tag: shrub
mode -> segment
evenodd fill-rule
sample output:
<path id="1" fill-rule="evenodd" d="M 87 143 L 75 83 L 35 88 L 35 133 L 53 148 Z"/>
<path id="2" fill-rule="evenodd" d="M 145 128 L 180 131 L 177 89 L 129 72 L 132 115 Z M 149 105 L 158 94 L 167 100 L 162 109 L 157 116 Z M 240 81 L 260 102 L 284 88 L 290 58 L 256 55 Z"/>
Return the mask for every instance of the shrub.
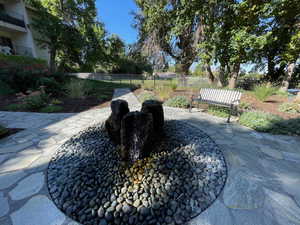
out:
<path id="1" fill-rule="evenodd" d="M 239 105 L 239 109 L 241 109 L 243 111 L 251 110 L 252 108 L 251 104 L 247 102 L 241 102 Z"/>
<path id="2" fill-rule="evenodd" d="M 158 87 L 155 91 L 157 94 L 160 100 L 162 100 L 162 101 L 166 99 L 169 99 L 171 95 L 172 91 L 172 89 L 167 85 L 162 85 Z"/>
<path id="3" fill-rule="evenodd" d="M 5 55 L 0 53 L 0 59 L 1 63 L 10 66 L 8 65 L 14 66 L 27 65 L 38 65 L 43 69 L 47 67 L 47 63 L 45 60 L 36 58 L 28 57 L 24 56 L 10 55 Z"/>
<path id="4" fill-rule="evenodd" d="M 6 134 L 8 131 L 4 126 L 0 125 L 0 137 Z"/>
<path id="5" fill-rule="evenodd" d="M 50 103 L 53 105 L 58 105 L 64 103 L 58 99 L 52 99 Z"/>
<path id="6" fill-rule="evenodd" d="M 275 134 L 294 135 L 300 135 L 300 118 L 285 120 L 280 117 L 271 114 L 260 112 L 246 112 L 244 113 L 243 113 L 240 119 L 240 123 L 245 126 L 249 127 L 255 130 L 263 132 L 267 132 Z"/>
<path id="7" fill-rule="evenodd" d="M 275 93 L 276 93 L 276 88 L 266 85 L 259 85 L 254 88 L 254 94 L 257 99 L 261 101 L 264 101 L 269 97 Z"/>
<path id="8" fill-rule="evenodd" d="M 289 96 L 288 92 L 278 89 L 279 90 L 275 90 L 277 91 L 273 94 L 278 95 L 284 97 L 288 97 Z"/>
<path id="9" fill-rule="evenodd" d="M 55 77 L 41 77 L 38 81 L 38 86 L 45 86 L 45 92 L 48 94 L 52 94 L 50 95 L 56 96 L 60 95 L 63 91 L 63 89 L 61 85 L 53 78 Z"/>
<path id="10" fill-rule="evenodd" d="M 74 98 L 82 98 L 86 96 L 85 84 L 84 81 L 79 80 L 75 79 L 71 79 L 65 86 L 66 91 L 69 97 Z"/>
<path id="11" fill-rule="evenodd" d="M 157 100 L 156 96 L 151 92 L 145 92 L 141 93 L 138 97 L 139 101 L 142 102 L 143 102 L 147 100 Z"/>
<path id="12" fill-rule="evenodd" d="M 216 116 L 225 118 L 228 117 L 229 113 L 230 113 L 230 109 L 223 107 L 211 105 L 210 104 L 207 110 L 209 113 Z"/>
<path id="13" fill-rule="evenodd" d="M 300 113 L 300 104 L 296 103 L 292 103 L 289 102 L 285 103 L 284 103 L 279 106 L 278 110 L 282 112 L 290 113 L 297 114 L 295 113 Z"/>
<path id="14" fill-rule="evenodd" d="M 183 96 L 178 96 L 171 98 L 164 103 L 166 106 L 182 108 L 188 108 L 190 104 L 190 102 L 187 97 Z"/>
<path id="15" fill-rule="evenodd" d="M 5 110 L 10 111 L 25 111 L 26 109 L 26 105 L 24 104 L 11 104 L 7 106 L 6 105 Z"/>
<path id="16" fill-rule="evenodd" d="M 40 95 L 32 96 L 26 98 L 25 101 L 26 108 L 31 110 L 35 110 L 39 109 L 43 107 L 47 104 L 49 100 L 47 95 L 43 94 Z"/>
<path id="17" fill-rule="evenodd" d="M 170 87 L 174 92 L 176 90 L 178 86 L 177 82 L 173 81 L 172 82 L 170 85 Z"/>
<path id="18" fill-rule="evenodd" d="M 1 96 L 9 95 L 15 93 L 15 92 L 12 88 L 11 89 L 9 85 L 4 82 L 0 80 L 0 96 L 3 95 Z"/>
<path id="19" fill-rule="evenodd" d="M 40 109 L 39 111 L 43 113 L 51 113 L 58 112 L 63 110 L 63 107 L 61 106 L 53 105 L 49 105 L 47 106 L 46 106 Z"/>

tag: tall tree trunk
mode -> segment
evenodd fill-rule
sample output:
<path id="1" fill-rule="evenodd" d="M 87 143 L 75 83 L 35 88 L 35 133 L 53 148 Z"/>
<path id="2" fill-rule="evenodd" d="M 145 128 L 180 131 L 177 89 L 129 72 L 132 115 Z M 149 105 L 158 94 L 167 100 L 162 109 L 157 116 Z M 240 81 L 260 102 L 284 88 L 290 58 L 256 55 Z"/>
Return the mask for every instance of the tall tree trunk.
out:
<path id="1" fill-rule="evenodd" d="M 281 86 L 281 90 L 283 91 L 287 91 L 288 87 L 289 89 L 289 84 L 292 78 L 292 76 L 294 71 L 295 65 L 294 61 L 293 63 L 289 63 L 287 67 L 287 72 L 286 76 L 285 76 Z"/>
<path id="2" fill-rule="evenodd" d="M 232 89 L 236 88 L 237 82 L 238 77 L 240 68 L 240 63 L 235 63 L 233 66 L 232 73 L 231 77 L 229 81 L 229 85 L 228 85 L 230 89 Z"/>
<path id="3" fill-rule="evenodd" d="M 215 81 L 215 77 L 212 71 L 209 63 L 206 63 L 206 68 L 208 80 L 209 84 L 213 84 Z"/>
<path id="4" fill-rule="evenodd" d="M 226 77 L 225 72 L 225 66 L 223 65 L 221 65 L 220 68 L 219 76 L 217 84 L 218 87 L 222 87 L 226 86 L 226 80 L 225 75 Z"/>
<path id="5" fill-rule="evenodd" d="M 268 67 L 267 78 L 269 81 L 272 81 L 274 77 L 275 72 L 275 68 L 274 57 L 272 56 L 268 56 L 268 60 L 267 58 L 268 64 L 267 62 L 268 66 L 267 64 Z"/>
<path id="6" fill-rule="evenodd" d="M 50 72 L 55 72 L 56 70 L 56 65 L 55 61 L 56 57 L 56 48 L 51 48 L 50 51 Z"/>

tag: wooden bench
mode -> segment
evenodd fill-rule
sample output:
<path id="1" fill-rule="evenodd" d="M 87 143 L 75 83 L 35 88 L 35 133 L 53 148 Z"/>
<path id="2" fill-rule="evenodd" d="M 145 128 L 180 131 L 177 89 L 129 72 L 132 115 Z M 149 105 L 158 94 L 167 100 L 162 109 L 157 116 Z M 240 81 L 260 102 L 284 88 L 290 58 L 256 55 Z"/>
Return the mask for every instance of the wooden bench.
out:
<path id="1" fill-rule="evenodd" d="M 192 96 L 191 100 L 190 109 L 190 113 L 191 111 L 193 102 L 203 102 L 209 104 L 230 108 L 230 112 L 227 120 L 228 124 L 230 122 L 230 118 L 234 109 L 235 110 L 237 111 L 238 104 L 239 105 L 242 94 L 241 92 L 237 91 L 229 90 L 217 89 L 205 88 L 201 88 L 200 91 L 199 96 Z"/>

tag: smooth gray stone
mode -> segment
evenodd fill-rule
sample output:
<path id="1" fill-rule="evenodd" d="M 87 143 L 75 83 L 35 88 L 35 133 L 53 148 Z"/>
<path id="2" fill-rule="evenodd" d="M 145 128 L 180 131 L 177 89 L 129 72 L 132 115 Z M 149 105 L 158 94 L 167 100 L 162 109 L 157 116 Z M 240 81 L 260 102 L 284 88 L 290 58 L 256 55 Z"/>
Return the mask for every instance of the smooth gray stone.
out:
<path id="1" fill-rule="evenodd" d="M 9 207 L 8 200 L 5 196 L 4 198 L 4 195 L 1 191 L 0 193 L 0 217 L 5 216 L 9 211 Z"/>
<path id="2" fill-rule="evenodd" d="M 40 173 L 33 174 L 19 182 L 17 186 L 11 191 L 10 190 L 9 194 L 12 200 L 20 200 L 31 196 L 38 193 L 40 191 L 44 184 L 44 175 L 41 171 Z"/>
<path id="3" fill-rule="evenodd" d="M 255 179 L 254 179 L 247 173 L 242 170 L 236 170 L 229 174 L 229 178 L 224 190 L 224 194 L 223 196 L 225 205 L 230 208 L 241 209 L 253 209 L 262 207 L 264 200 L 264 195 L 263 190 L 259 183 L 256 183 Z"/>
<path id="4" fill-rule="evenodd" d="M 2 164 L 0 164 L 0 173 L 23 169 L 27 167 L 41 155 L 41 153 L 36 153 L 38 154 L 24 154 L 26 155 L 19 154 L 16 156 L 10 159 L 9 159 Z"/>
<path id="5" fill-rule="evenodd" d="M 198 216 L 186 224 L 189 225 L 232 225 L 234 224 L 229 212 L 229 209 L 225 207 L 225 205 L 220 202 L 221 201 L 217 200 L 207 209 Z"/>
<path id="6" fill-rule="evenodd" d="M 61 211 L 57 209 L 55 205 L 45 196 L 41 195 L 37 195 L 32 198 L 28 201 L 27 201 L 25 205 L 18 210 L 11 214 L 11 218 L 13 223 L 13 225 L 62 225 L 65 219 L 65 217 Z"/>
<path id="7" fill-rule="evenodd" d="M 17 144 L 7 147 L 0 148 L 0 153 L 15 153 L 20 151 L 34 144 L 32 143 L 34 142 L 27 142 L 23 143 Z"/>
<path id="8" fill-rule="evenodd" d="M 22 171 L 22 170 L 19 171 L 3 173 L 0 173 L 0 190 L 5 189 L 9 187 L 17 182 L 27 174 Z"/>
<path id="9" fill-rule="evenodd" d="M 262 211 L 261 209 L 253 210 L 247 210 L 235 209 L 231 209 L 230 211 L 234 219 L 236 225 L 275 225 L 273 221 L 267 220 L 266 221 L 265 215 L 264 215 L 260 212 Z"/>
<path id="10" fill-rule="evenodd" d="M 286 225 L 292 225 L 299 224 L 300 222 L 300 210 L 299 206 L 295 203 L 293 199 L 288 196 L 281 193 L 276 192 L 269 189 L 264 189 L 266 195 L 265 202 L 265 214 L 266 214 L 275 218 L 279 224 Z"/>

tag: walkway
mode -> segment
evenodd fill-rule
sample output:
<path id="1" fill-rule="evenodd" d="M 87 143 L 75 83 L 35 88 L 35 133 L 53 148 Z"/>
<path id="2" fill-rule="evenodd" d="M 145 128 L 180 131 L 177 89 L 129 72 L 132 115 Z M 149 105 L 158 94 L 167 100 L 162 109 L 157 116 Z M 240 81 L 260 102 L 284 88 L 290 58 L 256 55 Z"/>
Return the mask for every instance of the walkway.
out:
<path id="1" fill-rule="evenodd" d="M 183 120 L 200 128 L 212 137 L 223 150 L 228 164 L 229 174 L 227 183 L 222 194 L 214 204 L 199 216 L 189 223 L 189 225 L 290 225 L 300 224 L 300 137 L 278 136 L 259 133 L 233 123 L 228 124 L 222 119 L 198 112 L 190 113 L 186 110 L 164 107 L 166 118 Z M 110 115 L 110 108 L 96 109 L 76 114 L 49 114 L 0 112 L 0 122 L 12 128 L 26 128 L 26 130 L 0 141 L 0 225 L 73 225 L 77 224 L 62 214 L 51 201 L 45 183 L 45 174 L 48 163 L 56 148 L 73 135 L 91 125 L 105 120 Z M 128 100 L 131 110 L 139 109 L 140 105 L 134 95 L 127 90 L 116 90 L 114 97 Z"/>

